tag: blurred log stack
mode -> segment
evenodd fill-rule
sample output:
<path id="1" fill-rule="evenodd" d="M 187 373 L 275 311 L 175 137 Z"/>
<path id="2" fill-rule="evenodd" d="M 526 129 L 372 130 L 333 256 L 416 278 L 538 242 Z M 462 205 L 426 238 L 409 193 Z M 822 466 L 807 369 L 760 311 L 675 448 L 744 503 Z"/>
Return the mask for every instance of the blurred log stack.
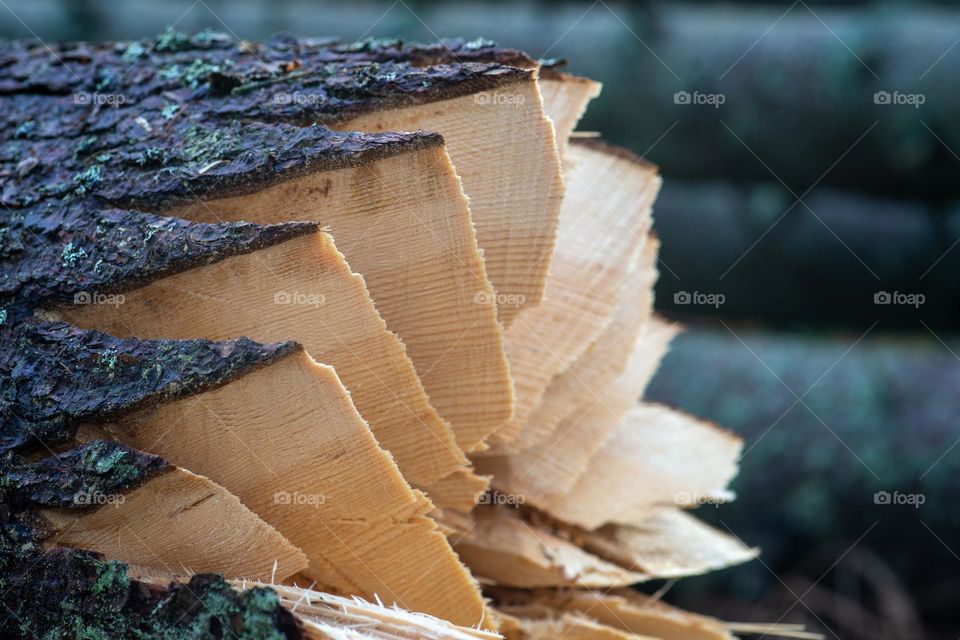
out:
<path id="1" fill-rule="evenodd" d="M 645 581 L 697 574 L 748 560 L 757 552 L 699 521 L 687 508 L 728 499 L 741 444 L 737 437 L 667 407 L 637 402 L 678 328 L 651 314 L 659 242 L 650 234 L 651 208 L 660 184 L 656 166 L 573 129 L 600 85 L 487 42 L 446 42 L 424 46 L 380 41 L 351 44 L 281 37 L 256 46 L 206 32 L 191 36 L 170 31 L 151 41 L 55 46 L 13 41 L 0 46 L 2 165 L 0 412 L 2 416 L 4 637 L 171 637 L 215 637 L 228 627 L 239 637 L 386 638 L 725 638 L 754 628 L 687 613 L 627 588 Z"/>

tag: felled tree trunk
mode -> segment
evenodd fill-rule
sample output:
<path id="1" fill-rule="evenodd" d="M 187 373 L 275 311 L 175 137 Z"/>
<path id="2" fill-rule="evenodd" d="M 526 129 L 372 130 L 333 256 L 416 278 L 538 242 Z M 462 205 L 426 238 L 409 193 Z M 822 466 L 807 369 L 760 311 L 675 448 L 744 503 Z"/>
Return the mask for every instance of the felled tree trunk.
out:
<path id="1" fill-rule="evenodd" d="M 337 638 L 493 638 L 499 626 L 509 638 L 545 638 L 560 633 L 629 639 L 701 625 L 717 638 L 731 638 L 732 626 L 671 611 L 674 627 L 626 602 L 608 601 L 631 619 L 629 628 L 555 599 L 561 588 L 588 600 L 644 580 L 686 576 L 749 560 L 756 552 L 680 510 L 725 499 L 740 448 L 739 438 L 669 408 L 635 404 L 675 329 L 650 313 L 658 241 L 649 234 L 651 205 L 660 183 L 655 166 L 603 142 L 567 140 L 598 84 L 540 67 L 523 54 L 481 42 L 422 46 L 383 42 L 348 45 L 281 38 L 264 45 L 241 45 L 205 33 L 192 38 L 169 32 L 153 42 L 59 46 L 59 56 L 17 42 L 0 47 L 2 226 L 0 237 L 0 462 L 5 563 L 0 580 L 24 590 L 23 616 L 2 622 L 14 637 L 114 629 L 123 637 L 169 637 L 191 624 L 190 637 L 238 637 Z M 87 554 L 55 553 L 71 580 L 37 583 L 22 570 L 37 553 L 66 545 L 86 547 Z M 35 611 L 38 602 L 81 602 L 71 615 Z M 172 623 L 164 614 L 193 588 L 202 591 Z M 538 482 L 525 479 L 542 456 L 551 468 Z M 111 105 L 82 92 L 108 90 L 125 97 Z M 567 173 L 567 199 L 561 208 L 561 168 Z M 216 611 L 197 614 L 209 594 Z M 210 570 L 234 581 L 193 576 Z M 474 472 L 471 458 L 496 477 Z"/>

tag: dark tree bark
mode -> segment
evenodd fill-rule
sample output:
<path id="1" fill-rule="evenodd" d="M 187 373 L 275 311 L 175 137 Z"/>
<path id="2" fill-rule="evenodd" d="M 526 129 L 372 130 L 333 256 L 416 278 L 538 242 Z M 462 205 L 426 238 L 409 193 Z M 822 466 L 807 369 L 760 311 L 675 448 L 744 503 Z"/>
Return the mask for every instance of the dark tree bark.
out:
<path id="1" fill-rule="evenodd" d="M 58 200 L 16 213 L 0 212 L 0 221 L 5 227 L 3 246 L 0 250 L 0 306 L 10 313 L 29 314 L 33 308 L 88 302 L 83 296 L 113 293 L 131 289 L 160 277 L 263 248 L 318 229 L 318 223 L 295 222 L 272 225 L 260 225 L 243 222 L 207 224 L 119 209 L 102 210 L 82 203 L 64 204 Z"/>
<path id="2" fill-rule="evenodd" d="M 0 635 L 11 640 L 42 638 L 114 638 L 120 640 L 142 640 L 148 638 L 199 640 L 216 640 L 227 637 L 243 640 L 298 640 L 305 635 L 294 615 L 282 607 L 275 592 L 267 588 L 256 588 L 241 592 L 228 585 L 221 577 L 208 574 L 194 575 L 186 585 L 176 583 L 163 587 L 128 579 L 125 565 L 115 561 L 105 561 L 94 553 L 60 548 L 44 553 L 30 536 L 15 528 L 0 528 L 0 581 L 4 588 L 0 600 Z"/>
<path id="3" fill-rule="evenodd" d="M 95 331 L 77 329 L 64 323 L 25 320 L 20 322 L 5 322 L 0 329 L 0 452 L 35 450 L 41 441 L 47 446 L 70 441 L 81 421 L 96 422 L 152 404 L 201 392 L 224 383 L 251 370 L 295 352 L 300 347 L 295 343 L 260 344 L 245 338 L 221 342 L 202 340 L 141 340 L 134 338 L 121 339 Z"/>

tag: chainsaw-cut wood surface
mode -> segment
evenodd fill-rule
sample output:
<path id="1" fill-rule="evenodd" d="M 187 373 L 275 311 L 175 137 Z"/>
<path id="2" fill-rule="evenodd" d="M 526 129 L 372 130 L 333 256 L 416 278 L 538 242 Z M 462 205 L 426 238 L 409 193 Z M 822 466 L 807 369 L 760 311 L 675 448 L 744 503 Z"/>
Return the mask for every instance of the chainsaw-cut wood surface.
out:
<path id="1" fill-rule="evenodd" d="M 636 526 L 607 525 L 594 531 L 586 532 L 578 531 L 572 535 L 584 549 L 619 565 L 658 578 L 677 578 L 705 573 L 748 561 L 757 557 L 758 550 L 746 546 L 739 539 L 703 523 L 691 514 L 675 509 L 668 509 L 657 513 Z"/>
<path id="2" fill-rule="evenodd" d="M 550 513 L 562 521 L 588 529 L 594 529 L 608 523 L 637 525 L 665 506 L 677 505 L 686 506 L 721 501 L 729 497 L 728 484 L 735 474 L 742 445 L 740 438 L 711 424 L 660 405 L 642 404 L 631 409 L 617 427 L 606 444 L 591 460 L 587 468 L 566 498 L 551 505 Z"/>
<path id="3" fill-rule="evenodd" d="M 587 78 L 545 68 L 541 68 L 538 83 L 542 97 L 545 112 L 554 124 L 559 155 L 563 160 L 566 156 L 570 137 L 590 102 L 600 94 L 603 84 Z"/>
<path id="4" fill-rule="evenodd" d="M 485 40 L 411 44 L 387 39 L 350 43 L 285 35 L 253 45 L 210 31 L 191 36 L 170 31 L 152 40 L 95 44 L 0 43 L 0 171 L 10 178 L 0 190 L 0 233 L 10 250 L 0 255 L 0 441 L 3 501 L 13 512 L 0 532 L 16 562 L 0 566 L 3 585 L 37 552 L 64 546 L 92 549 L 129 563 L 128 569 L 85 552 L 56 550 L 66 578 L 22 581 L 37 592 L 18 611 L 34 612 L 31 629 L 64 628 L 99 638 L 106 615 L 92 613 L 99 626 L 44 615 L 35 595 L 72 602 L 100 581 L 70 578 L 132 573 L 141 583 L 109 585 L 104 594 L 130 593 L 123 614 L 136 626 L 146 603 L 166 603 L 197 586 L 229 602 L 211 624 L 229 616 L 288 639 L 725 640 L 759 628 L 687 614 L 627 589 L 638 582 L 695 575 L 753 559 L 758 552 L 684 509 L 727 500 L 743 442 L 714 425 L 640 399 L 678 327 L 652 315 L 659 243 L 650 230 L 659 169 L 629 152 L 574 129 L 602 85 Z M 104 108 L 75 99 L 95 91 L 125 96 L 123 103 Z M 804 633 L 774 624 L 766 632 Z"/>
<path id="5" fill-rule="evenodd" d="M 648 579 L 645 574 L 630 571 L 587 552 L 573 543 L 527 523 L 512 508 L 482 507 L 476 510 L 474 526 L 465 534 L 454 538 L 456 551 L 477 576 L 486 581 L 501 585 L 526 588 L 545 587 L 564 587 L 606 588 L 629 585 Z"/>
<path id="6" fill-rule="evenodd" d="M 634 350 L 641 331 L 651 317 L 653 310 L 653 286 L 657 278 L 656 261 L 660 243 L 653 237 L 649 237 L 637 252 L 619 295 L 616 309 L 599 336 L 567 370 L 553 378 L 540 403 L 531 415 L 526 426 L 530 433 L 531 451 L 546 441 L 557 442 L 553 437 L 562 421 L 568 418 L 575 419 L 578 413 L 596 403 L 603 403 L 605 394 L 626 371 L 630 354 Z M 662 353 L 650 352 L 648 360 L 658 364 Z M 617 412 L 616 407 L 611 407 L 611 412 Z M 640 397 L 638 392 L 633 401 Z"/>
<path id="7" fill-rule="evenodd" d="M 589 617 L 600 623 L 624 632 L 668 640 L 733 640 L 733 636 L 721 620 L 695 614 L 676 608 L 644 594 L 630 590 L 584 591 L 540 591 L 498 590 L 497 600 L 513 604 L 499 606 L 497 610 L 516 608 L 542 607 L 558 612 L 575 612 Z"/>
<path id="8" fill-rule="evenodd" d="M 66 546 L 93 550 L 128 564 L 132 574 L 189 576 L 193 573 L 215 572 L 234 577 L 248 577 L 261 580 L 284 579 L 307 567 L 307 557 L 271 526 L 266 523 L 220 485 L 186 470 L 174 468 L 149 478 L 143 485 L 117 496 L 91 496 L 94 501 L 100 498 L 109 501 L 96 508 L 79 513 L 60 509 L 43 509 L 38 513 L 53 526 L 55 533 L 45 541 L 48 546 Z"/>
<path id="9" fill-rule="evenodd" d="M 300 620 L 305 623 L 308 638 L 328 638 L 339 640 L 344 638 L 404 640 L 495 640 L 500 637 L 497 633 L 480 629 L 454 625 L 447 621 L 424 614 L 366 601 L 357 597 L 347 598 L 297 586 L 255 583 L 247 581 L 234 581 L 235 586 L 243 589 L 268 586 L 276 591 L 283 606 L 295 612 Z"/>
<path id="10" fill-rule="evenodd" d="M 305 552 L 311 564 L 303 575 L 339 592 L 374 597 L 466 625 L 477 624 L 484 616 L 484 606 L 475 582 L 453 552 L 443 534 L 425 514 L 433 508 L 429 500 L 406 483 L 389 454 L 379 447 L 332 368 L 318 364 L 302 351 L 271 366 L 261 368 L 213 390 L 118 419 L 107 431 L 122 441 L 207 476 L 226 487 Z"/>
<path id="11" fill-rule="evenodd" d="M 433 502 L 447 513 L 455 512 L 462 516 L 468 516 L 480 498 L 489 487 L 491 478 L 487 476 L 478 475 L 471 469 L 457 471 L 438 481 L 430 483 L 425 489 Z"/>
<path id="12" fill-rule="evenodd" d="M 625 284 L 621 301 L 612 321 L 597 340 L 566 372 L 555 378 L 536 415 L 544 426 L 556 421 L 552 435 L 524 452 L 511 456 L 476 459 L 481 473 L 493 475 L 496 487 L 502 491 L 524 495 L 529 504 L 549 512 L 554 503 L 563 501 L 586 470 L 592 457 L 602 448 L 627 411 L 637 403 L 676 332 L 676 325 L 649 317 L 652 302 L 649 285 L 655 275 L 652 268 L 645 273 L 632 273 Z M 655 243 L 652 239 L 647 245 L 655 251 Z"/>
<path id="13" fill-rule="evenodd" d="M 63 308 L 60 314 L 77 326 L 101 330 L 119 336 L 225 339 L 246 336 L 261 342 L 296 339 L 314 359 L 334 367 L 356 406 L 381 445 L 392 453 L 407 481 L 425 487 L 443 481 L 444 491 L 432 496 L 438 505 L 469 510 L 473 498 L 486 484 L 470 474 L 466 457 L 456 444 L 452 431 L 432 407 L 400 340 L 387 329 L 367 293 L 362 278 L 352 273 L 327 233 L 309 233 L 254 252 L 235 256 L 159 279 L 137 289 L 125 291 L 122 305 L 89 304 Z"/>
<path id="14" fill-rule="evenodd" d="M 352 270 L 363 276 L 375 305 L 390 329 L 401 338 L 434 407 L 453 427 L 457 442 L 464 451 L 480 447 L 485 437 L 505 422 L 513 412 L 513 392 L 504 350 L 502 330 L 496 317 L 492 291 L 476 241 L 467 203 L 445 149 L 436 146 L 383 159 L 359 167 L 322 172 L 291 180 L 252 194 L 203 202 L 175 210 L 174 214 L 201 221 L 250 220 L 264 223 L 292 220 L 318 220 L 329 229 Z"/>
<path id="15" fill-rule="evenodd" d="M 534 444 L 526 427 L 528 419 L 543 397 L 553 377 L 565 371 L 600 334 L 616 307 L 620 289 L 629 269 L 631 258 L 645 238 L 651 223 L 650 211 L 660 183 L 656 167 L 626 152 L 601 144 L 579 142 L 570 146 L 569 154 L 572 164 L 561 214 L 556 245 L 542 305 L 526 310 L 506 332 L 506 349 L 516 393 L 514 418 L 489 439 L 495 446 L 483 455 L 516 453 Z"/>
<path id="16" fill-rule="evenodd" d="M 469 95 L 428 104 L 374 112 L 335 124 L 338 129 L 375 132 L 428 130 L 441 133 L 470 203 L 470 209 L 489 278 L 496 292 L 496 299 L 488 298 L 481 302 L 497 309 L 501 322 L 508 327 L 522 310 L 535 307 L 540 303 L 554 246 L 564 189 L 553 126 L 545 113 L 533 70 L 523 74 L 512 74 L 501 86 Z"/>

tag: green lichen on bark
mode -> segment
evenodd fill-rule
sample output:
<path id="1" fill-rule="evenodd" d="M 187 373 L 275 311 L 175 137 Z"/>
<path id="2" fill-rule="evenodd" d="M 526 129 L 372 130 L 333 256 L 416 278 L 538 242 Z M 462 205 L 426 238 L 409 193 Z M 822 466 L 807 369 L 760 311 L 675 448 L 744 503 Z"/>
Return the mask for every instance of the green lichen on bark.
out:
<path id="1" fill-rule="evenodd" d="M 4 526 L 0 528 L 0 584 L 3 588 L 0 598 L 5 606 L 0 608 L 0 636 L 14 640 L 298 640 L 304 636 L 301 627 L 293 615 L 281 606 L 277 594 L 269 588 L 256 588 L 240 592 L 233 588 L 219 576 L 207 574 L 193 576 L 188 583 L 174 583 L 168 586 L 151 585 L 128 578 L 125 565 L 115 561 L 105 561 L 94 553 L 59 548 L 44 554 L 29 533 L 16 527 Z"/>
<path id="2" fill-rule="evenodd" d="M 9 513 L 18 513 L 34 507 L 84 508 L 104 504 L 106 500 L 139 485 L 150 476 L 169 467 L 161 457 L 144 453 L 114 442 L 95 440 L 33 462 L 26 461 L 20 456 L 9 454 L 0 459 L 0 501 Z"/>
<path id="3" fill-rule="evenodd" d="M 52 200 L 41 205 L 15 212 L 0 209 L 0 307 L 16 310 L 21 317 L 38 307 L 94 303 L 93 297 L 127 290 L 163 276 L 259 249 L 318 229 L 318 223 L 296 222 L 268 225 L 239 222 L 207 224 L 119 209 L 102 209 L 84 204 Z"/>
<path id="4" fill-rule="evenodd" d="M 26 451 L 70 441 L 81 421 L 98 422 L 152 404 L 205 391 L 295 352 L 300 347 L 294 342 L 262 344 L 243 338 L 220 342 L 204 340 L 142 340 L 134 338 L 119 338 L 95 331 L 78 329 L 65 323 L 24 320 L 0 327 L 0 452 Z"/>
<path id="5" fill-rule="evenodd" d="M 375 64 L 393 64 L 396 76 L 402 76 L 405 68 L 472 64 L 508 66 L 529 69 L 537 63 L 523 51 L 500 47 L 491 40 L 444 39 L 430 44 L 408 43 L 396 38 L 369 38 L 354 42 L 341 42 L 334 38 L 302 38 L 287 34 L 278 35 L 263 43 L 241 42 L 224 33 L 204 31 L 192 35 L 169 30 L 157 38 L 126 42 L 52 44 L 48 47 L 29 40 L 16 40 L 0 43 L 0 94 L 37 93 L 68 95 L 75 92 L 107 92 L 120 91 L 139 85 L 131 94 L 139 96 L 182 88 L 196 89 L 210 81 L 212 76 L 235 69 L 243 74 L 255 73 L 261 78 L 280 78 L 284 75 L 321 72 L 328 74 L 333 70 Z M 445 83 L 441 75 L 426 88 L 434 88 Z M 425 91 L 420 97 L 428 100 L 436 97 Z"/>
<path id="6" fill-rule="evenodd" d="M 119 111 L 96 121 L 96 135 L 75 137 L 46 137 L 23 140 L 8 138 L 0 144 L 0 174 L 18 177 L 0 182 L 2 203 L 11 208 L 28 207 L 56 198 L 75 203 L 91 197 L 92 206 L 117 206 L 156 211 L 201 199 L 244 194 L 310 173 L 364 165 L 376 159 L 443 143 L 439 135 L 425 132 L 372 134 L 333 131 L 320 126 L 298 126 L 250 121 L 242 110 L 222 116 L 205 111 L 178 111 L 172 118 L 164 117 L 164 107 L 158 103 L 156 109 Z M 71 105 L 49 103 L 23 108 L 46 110 L 55 121 L 69 122 L 70 117 L 54 117 L 58 108 L 72 109 Z M 29 158 L 30 170 L 24 174 L 18 168 Z"/>
<path id="7" fill-rule="evenodd" d="M 314 41 L 278 38 L 265 45 L 245 45 L 208 32 L 191 37 L 166 35 L 157 42 L 56 45 L 53 52 L 19 40 L 0 45 L 0 175 L 17 179 L 0 178 L 0 200 L 9 207 L 30 206 L 43 199 L 95 196 L 111 204 L 154 210 L 205 197 L 242 194 L 311 171 L 355 166 L 418 146 L 442 144 L 440 136 L 423 132 L 369 134 L 334 132 L 318 125 L 340 124 L 360 114 L 445 99 L 531 79 L 533 70 L 496 62 L 529 63 L 518 51 L 499 49 L 485 42 L 408 45 L 394 41 L 369 41 L 353 45 L 317 46 Z"/>

